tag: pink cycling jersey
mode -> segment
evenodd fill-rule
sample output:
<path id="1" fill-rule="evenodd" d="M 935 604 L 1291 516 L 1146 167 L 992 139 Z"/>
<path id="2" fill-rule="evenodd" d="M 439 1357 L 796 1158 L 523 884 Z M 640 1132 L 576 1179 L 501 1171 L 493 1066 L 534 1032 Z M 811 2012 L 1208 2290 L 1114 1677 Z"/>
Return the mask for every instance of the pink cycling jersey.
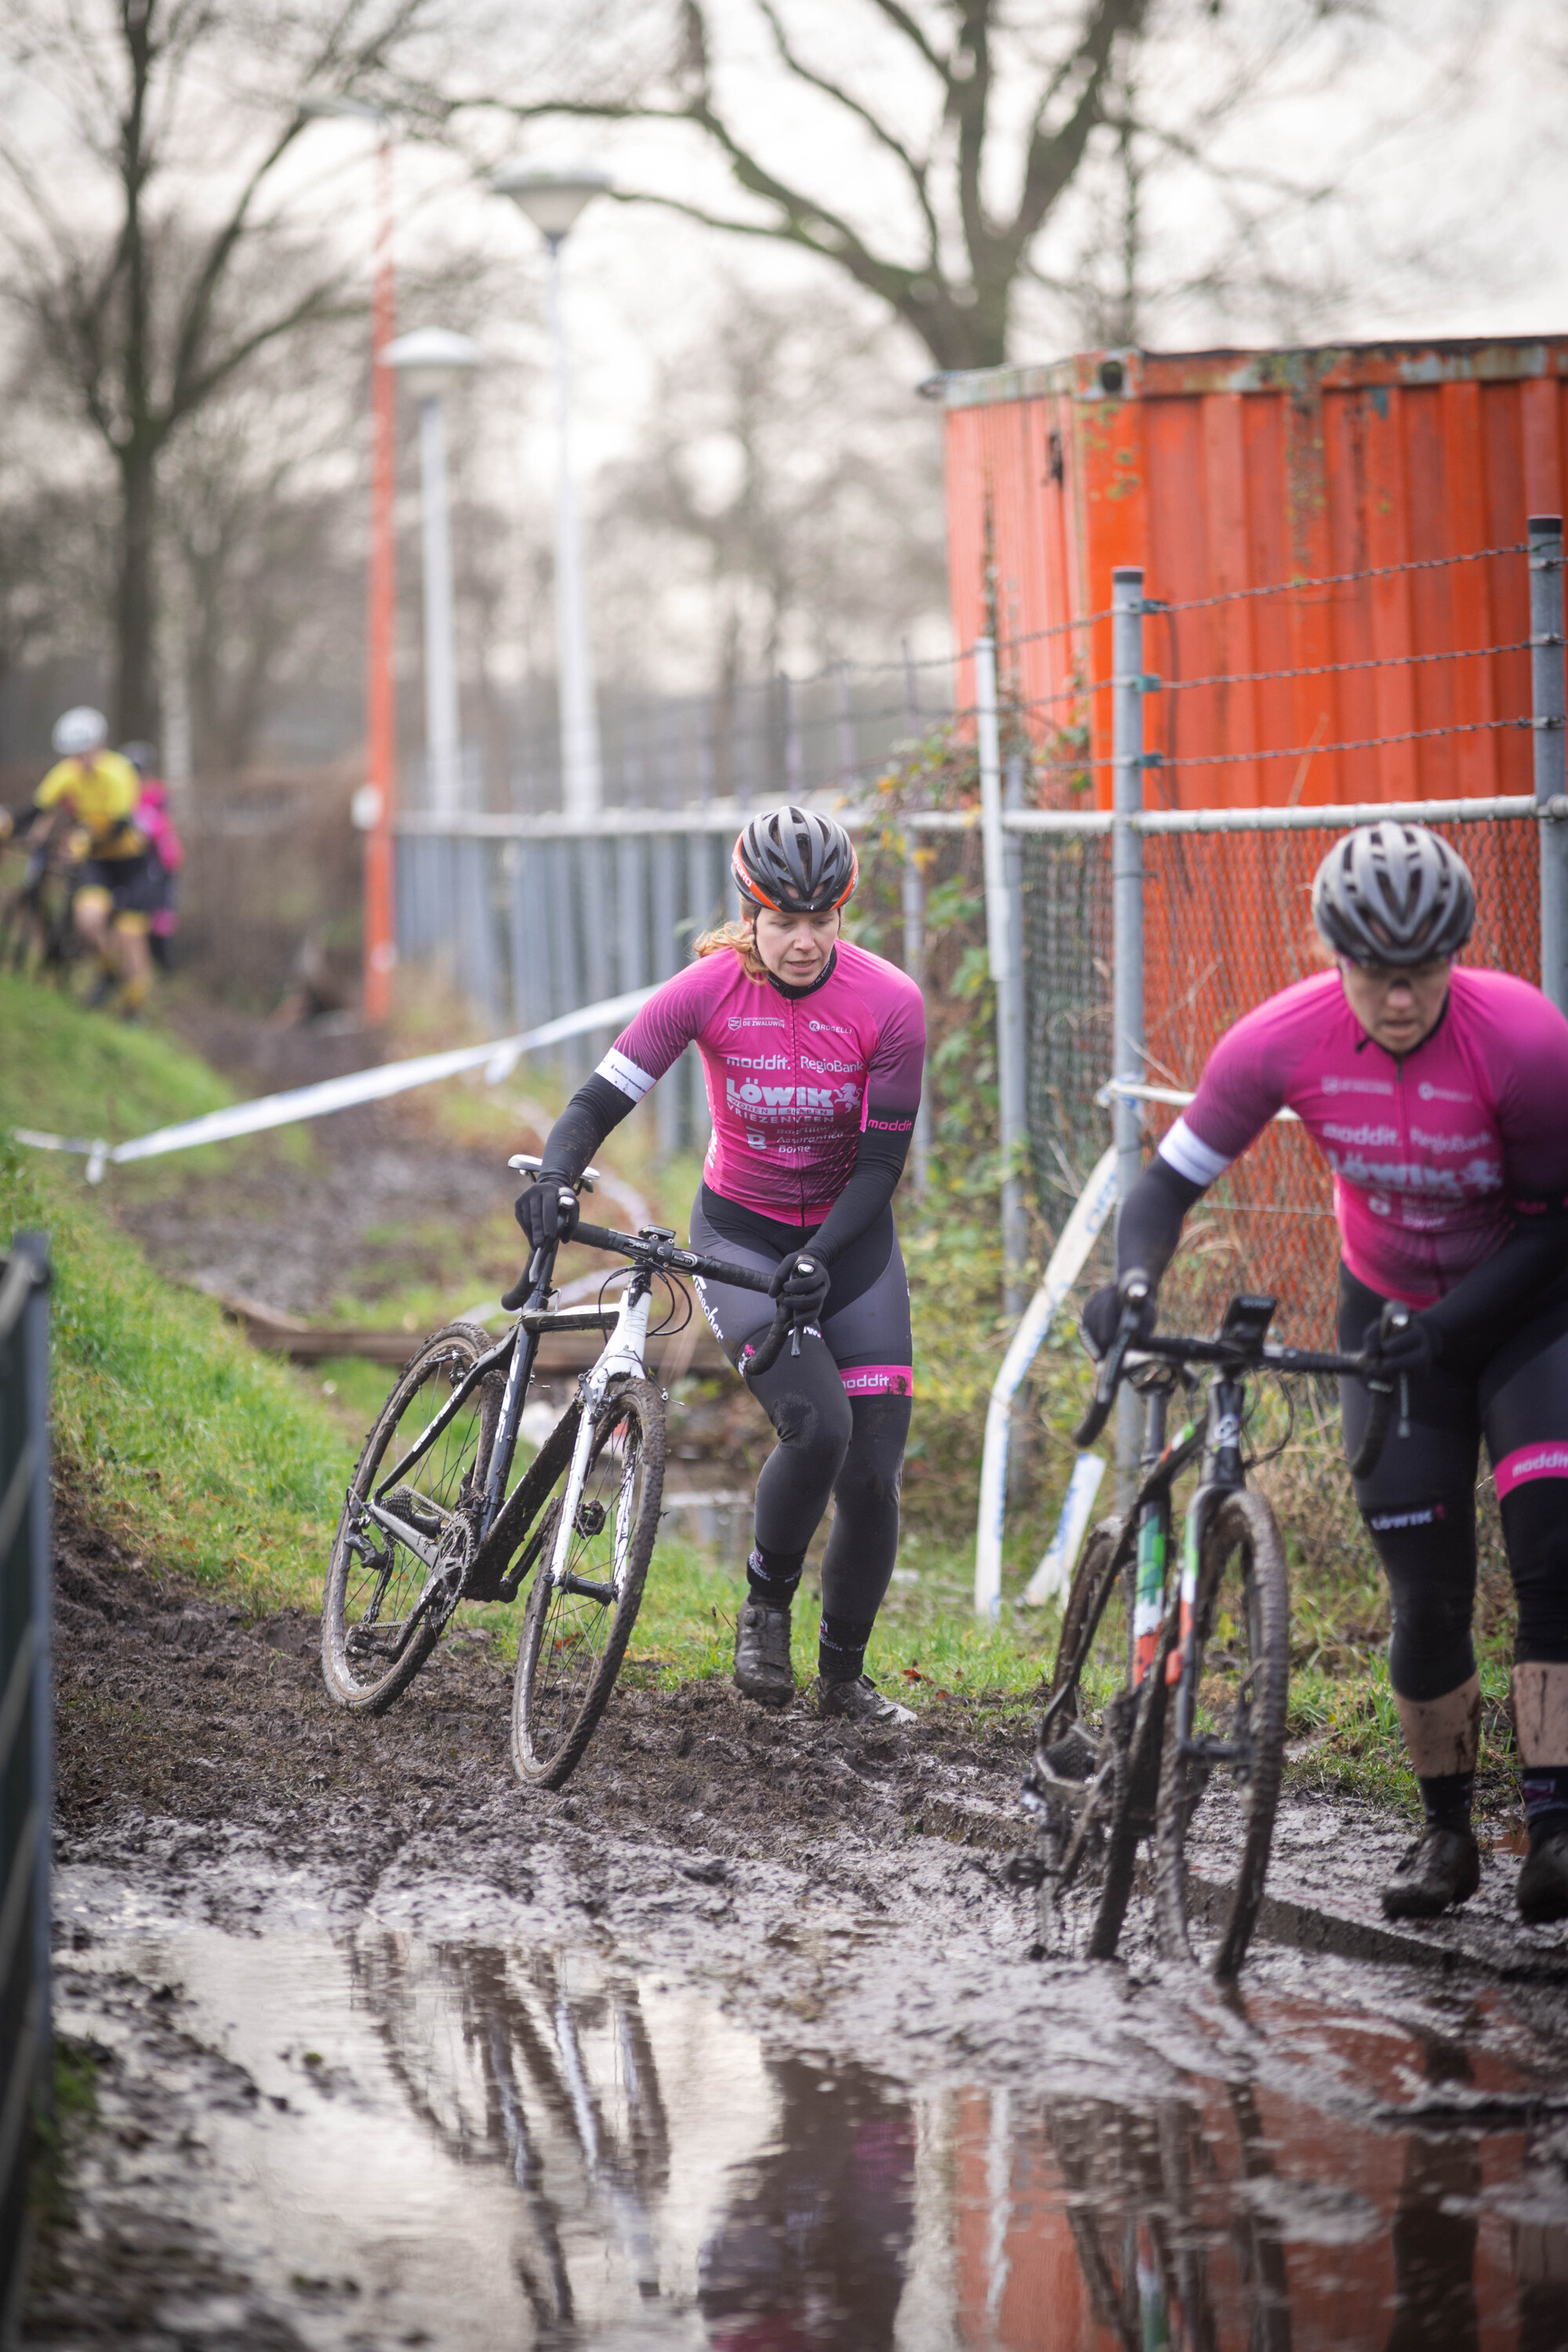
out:
<path id="1" fill-rule="evenodd" d="M 1338 972 L 1322 973 L 1282 991 L 1241 1020 L 1210 1054 L 1194 1102 L 1162 1140 L 1159 1154 L 1190 1182 L 1211 1184 L 1283 1107 L 1297 1112 L 1331 1166 L 1343 1258 L 1352 1274 L 1375 1291 L 1417 1308 L 1430 1305 L 1500 1246 L 1519 1217 L 1568 1209 L 1568 1022 L 1536 988 L 1506 972 L 1457 969 L 1440 1023 L 1415 1051 L 1398 1059 L 1370 1039 L 1347 1003 Z"/>
<path id="2" fill-rule="evenodd" d="M 655 992 L 600 1065 L 597 1074 L 637 1102 L 694 1041 L 701 1053 L 712 1126 L 703 1174 L 713 1192 L 773 1220 L 807 1224 L 820 1222 L 846 1186 L 868 1126 L 907 1134 L 918 1109 L 925 1043 L 924 1009 L 920 989 L 895 966 L 842 940 L 826 979 L 804 994 L 792 995 L 748 977 L 738 953 L 721 949 L 688 967 Z"/>

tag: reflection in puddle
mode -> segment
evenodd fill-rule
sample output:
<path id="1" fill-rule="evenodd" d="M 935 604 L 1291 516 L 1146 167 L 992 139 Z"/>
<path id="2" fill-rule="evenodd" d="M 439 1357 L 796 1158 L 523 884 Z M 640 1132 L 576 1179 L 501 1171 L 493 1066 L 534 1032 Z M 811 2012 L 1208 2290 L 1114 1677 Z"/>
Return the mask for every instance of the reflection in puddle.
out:
<path id="1" fill-rule="evenodd" d="M 1496 2008 L 1454 2000 L 1451 2032 L 1279 2000 L 1251 2004 L 1272 2063 L 1258 2069 L 1259 2036 L 1238 2030 L 1228 2063 L 1215 2045 L 1210 2072 L 1144 2071 L 1177 2093 L 1140 2095 L 1135 2051 L 1124 2097 L 905 2088 L 858 2066 L 802 2056 L 732 2024 L 699 1994 L 578 1953 L 469 1944 L 439 1948 L 387 1930 L 241 1938 L 205 1927 L 109 1927 L 100 1919 L 81 1974 L 178 1979 L 184 2031 L 248 2070 L 262 2095 L 251 2112 L 212 2115 L 210 2221 L 278 2291 L 338 2277 L 353 2305 L 335 2314 L 322 2294 L 290 2316 L 306 2344 L 722 2347 L 722 2352 L 931 2352 L 969 2347 L 1019 2352 L 1268 2352 L 1360 2346 L 1390 2352 L 1554 2352 L 1568 2345 L 1568 2228 L 1562 2107 L 1523 2105 Z"/>

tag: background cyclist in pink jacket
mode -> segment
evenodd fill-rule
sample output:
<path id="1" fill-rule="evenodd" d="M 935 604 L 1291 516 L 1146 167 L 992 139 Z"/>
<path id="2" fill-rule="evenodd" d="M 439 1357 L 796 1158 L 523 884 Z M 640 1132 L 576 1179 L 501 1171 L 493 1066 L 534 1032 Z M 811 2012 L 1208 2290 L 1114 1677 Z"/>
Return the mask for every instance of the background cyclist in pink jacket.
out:
<path id="1" fill-rule="evenodd" d="M 731 866 L 746 915 L 697 941 L 697 961 L 658 990 L 563 1111 L 545 1142 L 541 1177 L 517 1202 L 517 1219 L 532 1243 L 571 1231 L 578 1211 L 570 1187 L 608 1133 L 695 1041 L 702 1058 L 713 1129 L 689 1225 L 692 1248 L 771 1276 L 773 1296 L 795 1301 L 806 1321 L 798 1356 L 786 1349 L 752 1384 L 779 1438 L 757 1484 L 754 1538 L 736 1632 L 735 1682 L 752 1698 L 781 1706 L 793 1695 L 789 1615 L 808 1546 L 832 1498 L 836 1510 L 823 1564 L 823 1608 L 816 1702 L 819 1714 L 879 1724 L 913 1718 L 881 1695 L 864 1670 L 865 1651 L 896 1559 L 901 1470 L 913 1393 L 909 1290 L 891 1211 L 919 1106 L 926 1034 L 921 991 L 897 967 L 840 938 L 841 911 L 858 880 L 855 848 L 833 818 L 789 805 L 752 820 L 736 842 Z M 734 1362 L 773 1321 L 773 1306 L 756 1293 L 699 1283 L 708 1321 Z"/>
<path id="2" fill-rule="evenodd" d="M 1386 822 L 1352 832 L 1325 858 L 1313 883 L 1313 918 L 1339 968 L 1286 989 L 1240 1021 L 1211 1055 L 1194 1101 L 1167 1134 L 1121 1213 L 1117 1267 L 1163 1274 L 1188 1210 L 1283 1106 L 1297 1111 L 1331 1167 L 1341 1241 L 1340 1348 L 1374 1346 L 1383 1301 L 1395 1298 L 1416 1311 L 1384 1361 L 1408 1377 L 1409 1432 L 1395 1428 L 1357 1497 L 1391 1586 L 1389 1671 L 1407 1751 L 1419 1782 L 1426 1825 L 1382 1894 L 1388 1916 L 1434 1916 L 1476 1892 L 1480 1863 L 1470 1821 L 1480 1706 L 1471 1629 L 1476 1577 L 1475 1481 L 1482 1436 L 1493 1466 L 1519 1614 L 1512 1689 L 1531 1847 L 1516 1888 L 1521 1916 L 1538 1924 L 1568 1915 L 1568 1023 L 1536 989 L 1510 974 L 1455 966 L 1474 925 L 1474 885 L 1462 858 L 1427 828 Z M 1091 1297 L 1083 1318 L 1090 1346 L 1101 1352 L 1117 1327 L 1116 1290 Z M 1341 1387 L 1347 1447 L 1354 1454 L 1370 1408 L 1363 1384 L 1346 1380 Z"/>

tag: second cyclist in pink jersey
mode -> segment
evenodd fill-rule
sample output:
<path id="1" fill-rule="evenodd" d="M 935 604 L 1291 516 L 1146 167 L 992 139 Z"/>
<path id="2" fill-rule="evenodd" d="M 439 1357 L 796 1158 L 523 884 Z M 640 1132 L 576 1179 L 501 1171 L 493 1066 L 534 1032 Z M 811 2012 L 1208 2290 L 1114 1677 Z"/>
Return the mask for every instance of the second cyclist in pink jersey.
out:
<path id="1" fill-rule="evenodd" d="M 754 1539 L 737 1628 L 734 1679 L 751 1697 L 779 1706 L 793 1696 L 789 1622 L 807 1548 L 831 1498 L 836 1512 L 825 1555 L 816 1705 L 821 1714 L 883 1723 L 913 1718 L 880 1694 L 864 1669 L 866 1648 L 896 1559 L 901 1467 L 914 1393 L 909 1293 L 891 1211 L 919 1106 L 926 1038 L 921 991 L 899 969 L 840 937 L 841 913 L 858 879 L 850 836 L 833 818 L 791 806 L 752 820 L 736 843 L 731 867 L 746 916 L 698 941 L 698 961 L 657 991 L 562 1114 L 546 1140 L 539 1181 L 518 1200 L 518 1219 L 535 1244 L 575 1221 L 572 1183 L 608 1133 L 695 1042 L 702 1058 L 713 1129 L 689 1225 L 693 1248 L 770 1276 L 773 1297 L 795 1301 L 806 1321 L 801 1346 L 752 1381 L 780 1441 L 758 1481 Z M 711 1282 L 700 1286 L 708 1319 L 734 1362 L 773 1319 L 771 1300 Z"/>
<path id="2" fill-rule="evenodd" d="M 1188 1210 L 1282 1108 L 1297 1112 L 1331 1166 L 1341 1242 L 1340 1348 L 1374 1347 L 1384 1300 L 1417 1310 L 1384 1360 L 1406 1381 L 1409 1412 L 1356 1495 L 1389 1582 L 1394 1613 L 1388 1672 L 1427 1824 L 1383 1891 L 1390 1917 L 1433 1916 L 1477 1891 L 1480 1861 L 1470 1819 L 1481 1698 L 1470 1632 L 1476 1580 L 1475 1479 L 1482 1438 L 1490 1455 L 1519 1612 L 1512 1691 L 1531 1849 L 1518 1880 L 1518 1909 L 1533 1924 L 1568 1917 L 1568 1023 L 1537 989 L 1509 974 L 1456 965 L 1475 920 L 1472 878 L 1458 854 L 1427 828 L 1386 822 L 1351 833 L 1324 859 L 1313 886 L 1313 919 L 1338 967 L 1287 989 L 1243 1018 L 1213 1051 L 1192 1105 L 1170 1130 L 1121 1212 L 1118 1270 L 1163 1274 Z M 1120 1317 L 1117 1291 L 1091 1298 L 1084 1318 L 1091 1345 L 1104 1347 Z M 1347 1445 L 1355 1454 L 1370 1405 L 1361 1381 L 1342 1383 Z"/>

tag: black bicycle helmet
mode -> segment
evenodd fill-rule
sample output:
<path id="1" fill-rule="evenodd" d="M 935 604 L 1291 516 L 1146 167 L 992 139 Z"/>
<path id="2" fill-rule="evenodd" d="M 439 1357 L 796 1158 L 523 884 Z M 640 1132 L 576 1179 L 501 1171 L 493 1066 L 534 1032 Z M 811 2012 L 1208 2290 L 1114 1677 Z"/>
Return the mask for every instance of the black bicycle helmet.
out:
<path id="1" fill-rule="evenodd" d="M 1316 928 L 1328 943 L 1356 962 L 1406 967 L 1458 953 L 1470 938 L 1476 918 L 1473 879 L 1464 861 L 1445 839 L 1420 824 L 1384 821 L 1357 828 L 1334 845 L 1319 867 L 1312 887 L 1311 908 Z"/>
<path id="2" fill-rule="evenodd" d="M 742 830 L 732 852 L 731 873 L 742 898 L 759 907 L 787 914 L 824 914 L 844 905 L 858 885 L 858 861 L 852 841 L 844 826 L 829 816 L 791 804 L 756 816 Z"/>

